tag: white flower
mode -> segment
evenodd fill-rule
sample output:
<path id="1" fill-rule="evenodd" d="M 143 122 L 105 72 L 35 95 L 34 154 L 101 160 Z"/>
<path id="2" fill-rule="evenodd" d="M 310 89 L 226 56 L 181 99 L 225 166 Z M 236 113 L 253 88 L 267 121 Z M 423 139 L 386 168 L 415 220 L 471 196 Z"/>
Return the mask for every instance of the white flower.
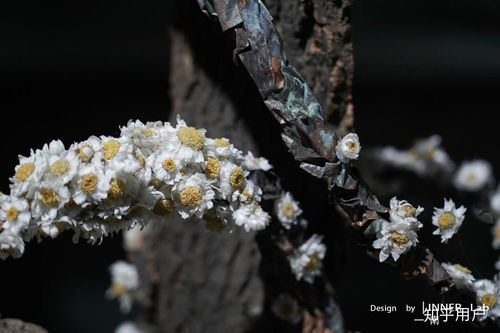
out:
<path id="1" fill-rule="evenodd" d="M 494 249 L 500 249 L 500 219 L 497 219 L 496 223 L 495 224 L 492 229 L 493 240 L 492 245 Z"/>
<path id="2" fill-rule="evenodd" d="M 438 227 L 433 233 L 435 235 L 440 235 L 442 243 L 446 243 L 459 229 L 465 217 L 465 213 L 467 209 L 463 206 L 456 208 L 455 204 L 452 199 L 448 200 L 444 199 L 444 208 L 434 208 L 434 213 L 432 219 L 432 224 Z"/>
<path id="3" fill-rule="evenodd" d="M 82 166 L 74 180 L 72 197 L 75 203 L 84 207 L 90 204 L 96 204 L 107 197 L 110 186 L 111 178 L 109 174 L 105 174 L 102 169 L 93 164 L 87 164 Z"/>
<path id="4" fill-rule="evenodd" d="M 392 222 L 400 222 L 405 223 L 414 228 L 420 228 L 424 225 L 417 220 L 417 216 L 425 209 L 419 206 L 416 208 L 410 204 L 405 200 L 399 200 L 394 196 L 390 201 L 390 218 Z"/>
<path id="5" fill-rule="evenodd" d="M 157 151 L 153 154 L 149 156 L 147 164 L 151 166 L 154 176 L 167 184 L 172 185 L 179 180 L 182 176 L 181 172 L 183 165 L 180 160 L 176 157 L 176 153 L 171 149 L 163 149 Z"/>
<path id="6" fill-rule="evenodd" d="M 9 256 L 12 256 L 13 258 L 17 258 L 21 257 L 24 252 L 24 242 L 22 238 L 16 233 L 12 232 L 9 230 L 3 230 L 0 234 L 0 258 L 4 260 Z"/>
<path id="7" fill-rule="evenodd" d="M 297 301 L 292 297 L 288 294 L 281 294 L 276 298 L 272 302 L 271 308 L 273 312 L 277 317 L 281 319 L 289 322 L 293 324 L 297 324 L 301 320 L 302 316 L 302 311 Z"/>
<path id="8" fill-rule="evenodd" d="M 231 204 L 232 208 L 237 209 L 240 203 L 250 204 L 254 201 L 261 202 L 262 190 L 251 181 L 247 181 L 244 189 L 239 189 L 232 193 Z"/>
<path id="9" fill-rule="evenodd" d="M 203 153 L 205 146 L 205 137 L 206 129 L 197 129 L 187 126 L 184 120 L 183 121 L 178 114 L 177 119 L 177 124 L 174 130 L 174 134 L 172 144 L 177 158 L 187 163 L 200 163 L 204 161 L 204 157 Z"/>
<path id="10" fill-rule="evenodd" d="M 47 162 L 41 150 L 35 151 L 31 150 L 30 156 L 26 157 L 19 155 L 19 164 L 15 168 L 15 175 L 10 179 L 11 183 L 11 194 L 18 196 L 27 193 L 27 196 L 31 197 L 32 187 L 42 181 L 43 176 L 47 167 Z"/>
<path id="11" fill-rule="evenodd" d="M 74 151 L 68 151 L 66 150 L 61 140 L 54 140 L 49 144 L 44 145 L 42 151 L 47 161 L 47 168 L 45 178 L 46 181 L 56 181 L 65 184 L 72 180 L 73 176 L 77 173 L 79 161 Z"/>
<path id="12" fill-rule="evenodd" d="M 257 202 L 253 201 L 252 203 L 248 204 L 241 204 L 241 206 L 232 213 L 232 216 L 236 225 L 244 227 L 245 231 L 253 231 L 262 230 L 266 228 L 270 221 L 270 217 L 268 213 L 264 211 L 261 207 Z"/>
<path id="13" fill-rule="evenodd" d="M 182 179 L 173 187 L 172 192 L 176 199 L 179 203 L 178 210 L 183 219 L 194 215 L 201 219 L 205 211 L 213 207 L 213 200 L 215 197 L 215 193 L 211 187 L 211 183 L 202 173 L 198 173 Z"/>
<path id="14" fill-rule="evenodd" d="M 137 147 L 145 154 L 150 154 L 162 145 L 167 144 L 172 131 L 168 129 L 173 129 L 169 123 L 164 123 L 160 121 L 154 122 L 149 122 L 145 124 L 138 120 L 135 121 L 129 120 L 127 126 L 121 127 L 121 136 L 125 137 Z"/>
<path id="15" fill-rule="evenodd" d="M 481 190 L 490 180 L 492 176 L 491 165 L 487 161 L 481 160 L 475 160 L 471 161 L 464 161 L 460 166 L 455 175 L 454 182 L 457 189 L 467 191 L 473 192 Z"/>
<path id="16" fill-rule="evenodd" d="M 114 333 L 146 333 L 138 327 L 135 323 L 131 322 L 123 322 L 115 329 Z"/>
<path id="17" fill-rule="evenodd" d="M 56 217 L 59 211 L 70 199 L 70 193 L 67 187 L 57 182 L 42 182 L 37 188 L 34 195 L 34 199 L 31 205 L 31 212 L 33 217 L 43 221 L 53 221 Z"/>
<path id="18" fill-rule="evenodd" d="M 7 229 L 15 233 L 21 232 L 27 228 L 29 224 L 31 219 L 31 215 L 28 202 L 25 199 L 14 196 L 4 195 L 0 197 L 0 220 L 4 222 L 2 226 L 5 229 Z"/>
<path id="19" fill-rule="evenodd" d="M 118 297 L 122 312 L 129 312 L 132 305 L 132 294 L 139 286 L 139 276 L 135 265 L 120 260 L 113 263 L 110 267 L 112 285 L 106 292 L 106 296 L 111 299 Z"/>
<path id="20" fill-rule="evenodd" d="M 498 280 L 495 284 L 492 280 L 482 279 L 476 281 L 473 286 L 476 296 L 476 301 L 478 305 L 483 305 L 489 308 L 485 316 L 484 316 L 478 320 L 483 320 L 487 317 L 496 318 L 500 318 L 500 304 L 499 300 L 500 294 L 500 290 L 498 286 Z"/>
<path id="21" fill-rule="evenodd" d="M 240 161 L 243 159 L 243 155 L 241 151 L 235 148 L 233 144 L 226 138 L 218 138 L 214 139 L 206 139 L 206 145 L 208 149 L 209 153 L 220 159 L 228 159 L 234 161 Z"/>
<path id="22" fill-rule="evenodd" d="M 271 169 L 272 167 L 267 159 L 266 159 L 262 157 L 255 157 L 252 152 L 248 151 L 245 157 L 244 158 L 243 165 L 246 169 L 251 170 L 260 170 L 267 171 Z"/>
<path id="23" fill-rule="evenodd" d="M 248 175 L 248 171 L 243 170 L 241 167 L 228 161 L 223 161 L 220 165 L 219 189 L 223 199 L 231 199 L 234 191 L 244 188 L 246 185 L 246 178 Z"/>
<path id="24" fill-rule="evenodd" d="M 392 222 L 382 221 L 382 229 L 377 233 L 377 238 L 372 245 L 375 249 L 380 249 L 379 258 L 380 262 L 385 261 L 391 254 L 394 261 L 397 261 L 400 255 L 408 251 L 412 246 L 416 246 L 418 241 L 416 232 L 414 230 L 409 224 L 402 222 Z"/>
<path id="25" fill-rule="evenodd" d="M 492 212 L 498 215 L 500 215 L 500 189 L 497 189 L 494 194 L 490 197 L 490 205 Z"/>
<path id="26" fill-rule="evenodd" d="M 288 258 L 290 263 L 291 268 L 297 280 L 303 279 L 305 281 L 312 284 L 315 277 L 321 274 L 322 264 L 326 251 L 326 247 L 322 242 L 322 237 L 316 234 L 314 234 L 305 242 Z"/>
<path id="27" fill-rule="evenodd" d="M 294 200 L 290 192 L 285 192 L 279 199 L 275 201 L 275 213 L 281 223 L 286 229 L 290 229 L 291 225 L 297 223 L 297 218 L 302 212 L 301 208 L 298 206 L 298 202 Z"/>
<path id="28" fill-rule="evenodd" d="M 342 138 L 337 144 L 336 148 L 336 152 L 337 156 L 341 162 L 346 163 L 353 159 L 358 159 L 361 147 L 359 140 L 358 135 L 354 133 L 349 133 Z"/>
<path id="29" fill-rule="evenodd" d="M 472 287 L 475 280 L 474 276 L 472 275 L 470 270 L 462 265 L 458 264 L 443 263 L 442 266 L 450 276 L 454 285 L 459 289 L 468 289 Z"/>

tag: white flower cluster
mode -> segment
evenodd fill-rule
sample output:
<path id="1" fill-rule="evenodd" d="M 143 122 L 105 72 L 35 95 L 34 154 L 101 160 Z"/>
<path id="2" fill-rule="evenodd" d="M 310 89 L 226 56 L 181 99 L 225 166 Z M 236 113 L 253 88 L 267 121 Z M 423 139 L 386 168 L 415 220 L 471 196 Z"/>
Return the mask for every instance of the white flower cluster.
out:
<path id="1" fill-rule="evenodd" d="M 66 149 L 61 141 L 52 141 L 40 150 L 32 151 L 28 157 L 19 156 L 20 161 L 11 180 L 11 194 L 0 196 L 0 256 L 3 260 L 6 256 L 20 257 L 24 250 L 24 242 L 36 237 L 55 237 L 67 228 L 75 231 L 74 239 L 84 238 L 93 243 L 111 233 L 132 228 L 136 225 L 144 226 L 150 221 L 177 212 L 185 219 L 192 216 L 205 219 L 207 228 L 217 231 L 223 230 L 232 222 L 249 230 L 261 230 L 269 224 L 270 217 L 259 205 L 261 190 L 247 178 L 250 170 L 267 170 L 272 167 L 265 159 L 254 157 L 250 152 L 245 156 L 225 138 L 212 139 L 205 137 L 205 130 L 190 127 L 178 117 L 175 128 L 171 123 L 130 121 L 127 126 L 121 128 L 121 137 L 93 136 L 83 142 L 75 143 Z"/>
<path id="2" fill-rule="evenodd" d="M 314 234 L 288 257 L 291 269 L 297 280 L 303 280 L 312 284 L 314 280 L 314 278 L 322 273 L 322 261 L 324 258 L 326 251 L 326 247 L 322 242 L 322 237 L 316 234 Z"/>
<path id="3" fill-rule="evenodd" d="M 380 249 L 379 256 L 380 263 L 384 261 L 391 255 L 394 261 L 397 261 L 402 254 L 408 251 L 411 247 L 416 245 L 418 241 L 416 232 L 424 225 L 418 221 L 417 217 L 424 209 L 420 207 L 416 208 L 404 200 L 399 200 L 394 196 L 390 201 L 390 222 L 383 220 L 379 220 L 381 225 L 377 234 L 377 238 L 372 245 L 376 249 Z"/>
<path id="4" fill-rule="evenodd" d="M 122 312 L 129 312 L 132 306 L 133 294 L 139 287 L 139 275 L 135 265 L 129 263 L 121 260 L 115 262 L 110 266 L 111 280 L 112 281 L 111 286 L 106 292 L 106 298 L 111 299 L 118 298 Z"/>
<path id="5" fill-rule="evenodd" d="M 441 137 L 437 135 L 432 135 L 430 137 L 418 140 L 415 143 L 409 150 L 399 150 L 395 147 L 389 146 L 382 148 L 378 157 L 387 164 L 400 168 L 409 170 L 421 175 L 430 175 L 442 171 L 448 172 L 452 171 L 454 167 L 453 163 L 446 152 L 440 147 L 441 143 Z"/>

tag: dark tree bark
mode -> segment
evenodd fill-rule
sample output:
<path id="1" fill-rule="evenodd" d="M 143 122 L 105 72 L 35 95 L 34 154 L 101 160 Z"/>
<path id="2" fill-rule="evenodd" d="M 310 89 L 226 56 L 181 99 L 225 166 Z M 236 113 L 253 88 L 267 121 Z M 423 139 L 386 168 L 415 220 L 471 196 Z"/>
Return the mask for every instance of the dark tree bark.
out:
<path id="1" fill-rule="evenodd" d="M 39 326 L 34 324 L 24 322 L 17 319 L 13 319 L 7 318 L 5 319 L 0 319 L 0 333 L 46 333 L 48 331 Z"/>
<path id="2" fill-rule="evenodd" d="M 242 332 L 271 330 L 266 319 L 262 317 L 265 301 L 265 288 L 258 275 L 260 256 L 253 234 L 238 230 L 227 236 L 209 235 L 202 224 L 170 217 L 146 235 L 140 248 L 130 252 L 131 259 L 138 265 L 142 281 L 141 300 L 142 318 L 154 332 Z M 234 42 L 230 33 L 223 33 L 217 23 L 212 22 L 202 14 L 194 0 L 176 1 L 172 12 L 174 24 L 171 28 L 170 121 L 179 113 L 191 126 L 207 128 L 209 137 L 227 137 L 241 150 L 251 150 L 271 158 L 276 170 L 283 179 L 292 179 L 289 185 L 305 208 L 313 212 L 308 218 L 313 220 L 327 210 L 326 191 L 320 182 L 312 179 L 296 166 L 281 140 L 278 127 L 265 108 L 259 94 L 244 68 L 234 62 L 232 56 Z M 353 68 L 349 21 L 350 0 L 282 0 L 267 2 L 281 32 L 291 63 L 296 66 L 313 88 L 333 124 L 345 129 L 352 125 L 351 89 Z M 309 198 L 307 194 L 322 191 L 326 194 L 317 196 L 322 200 Z"/>

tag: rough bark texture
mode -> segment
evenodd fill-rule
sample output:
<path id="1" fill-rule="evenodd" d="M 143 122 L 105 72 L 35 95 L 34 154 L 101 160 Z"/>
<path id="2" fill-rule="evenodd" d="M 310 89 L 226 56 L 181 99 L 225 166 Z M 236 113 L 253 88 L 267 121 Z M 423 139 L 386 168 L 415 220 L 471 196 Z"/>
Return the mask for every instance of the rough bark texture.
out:
<path id="1" fill-rule="evenodd" d="M 154 332 L 226 332 L 271 331 L 271 327 L 264 327 L 268 321 L 259 319 L 265 296 L 265 288 L 259 278 L 260 255 L 253 234 L 238 230 L 229 236 L 208 235 L 202 224 L 171 217 L 161 225 L 155 225 L 138 250 L 130 253 L 134 262 L 138 264 L 143 286 L 141 292 L 143 319 Z M 282 179 L 289 179 L 305 207 L 313 212 L 308 218 L 313 219 L 327 210 L 328 201 L 302 197 L 299 193 L 314 193 L 325 190 L 319 181 L 313 180 L 297 167 L 289 155 L 279 136 L 279 128 L 268 114 L 254 85 L 244 69 L 233 62 L 232 53 L 234 45 L 230 34 L 222 32 L 217 23 L 212 22 L 202 14 L 194 0 L 176 1 L 173 10 L 174 24 L 171 28 L 171 72 L 170 76 L 171 120 L 179 113 L 192 126 L 207 128 L 209 137 L 226 137 L 243 150 L 250 150 L 270 157 Z M 282 33 L 291 62 L 302 72 L 327 110 L 330 119 L 344 127 L 350 126 L 351 98 L 352 70 L 352 49 L 349 39 L 349 24 L 348 20 L 350 1 L 313 0 L 267 1 Z"/>

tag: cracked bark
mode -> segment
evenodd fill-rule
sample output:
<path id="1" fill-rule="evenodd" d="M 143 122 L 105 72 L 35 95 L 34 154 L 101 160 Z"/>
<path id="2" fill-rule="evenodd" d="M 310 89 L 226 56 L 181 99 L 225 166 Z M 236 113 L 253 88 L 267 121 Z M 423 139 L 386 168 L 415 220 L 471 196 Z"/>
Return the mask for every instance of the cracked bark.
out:
<path id="1" fill-rule="evenodd" d="M 270 322 L 260 316 L 266 289 L 259 278 L 260 255 L 252 233 L 246 233 L 240 228 L 227 237 L 208 234 L 201 223 L 169 217 L 163 224 L 157 224 L 145 238 L 141 247 L 129 253 L 131 258 L 138 266 L 141 276 L 141 319 L 154 332 L 228 332 L 271 331 Z M 194 0 L 175 2 L 172 12 L 174 17 L 170 32 L 171 42 L 170 77 L 171 121 L 179 113 L 191 126 L 207 128 L 209 137 L 227 137 L 239 148 L 274 156 L 276 160 L 291 161 L 279 135 L 279 127 L 271 120 L 258 92 L 243 66 L 235 66 L 231 56 L 233 45 L 226 34 L 201 13 Z M 329 120 L 342 131 L 352 126 L 351 88 L 352 84 L 352 49 L 349 33 L 349 15 L 350 1 L 310 0 L 281 0 L 267 2 L 281 32 L 291 61 L 305 77 L 327 112 Z M 320 185 L 293 164 L 293 168 L 282 166 L 281 175 L 284 179 L 293 179 L 294 186 L 305 191 L 315 191 Z M 310 199 L 302 200 L 305 207 L 326 211 L 328 203 Z"/>

